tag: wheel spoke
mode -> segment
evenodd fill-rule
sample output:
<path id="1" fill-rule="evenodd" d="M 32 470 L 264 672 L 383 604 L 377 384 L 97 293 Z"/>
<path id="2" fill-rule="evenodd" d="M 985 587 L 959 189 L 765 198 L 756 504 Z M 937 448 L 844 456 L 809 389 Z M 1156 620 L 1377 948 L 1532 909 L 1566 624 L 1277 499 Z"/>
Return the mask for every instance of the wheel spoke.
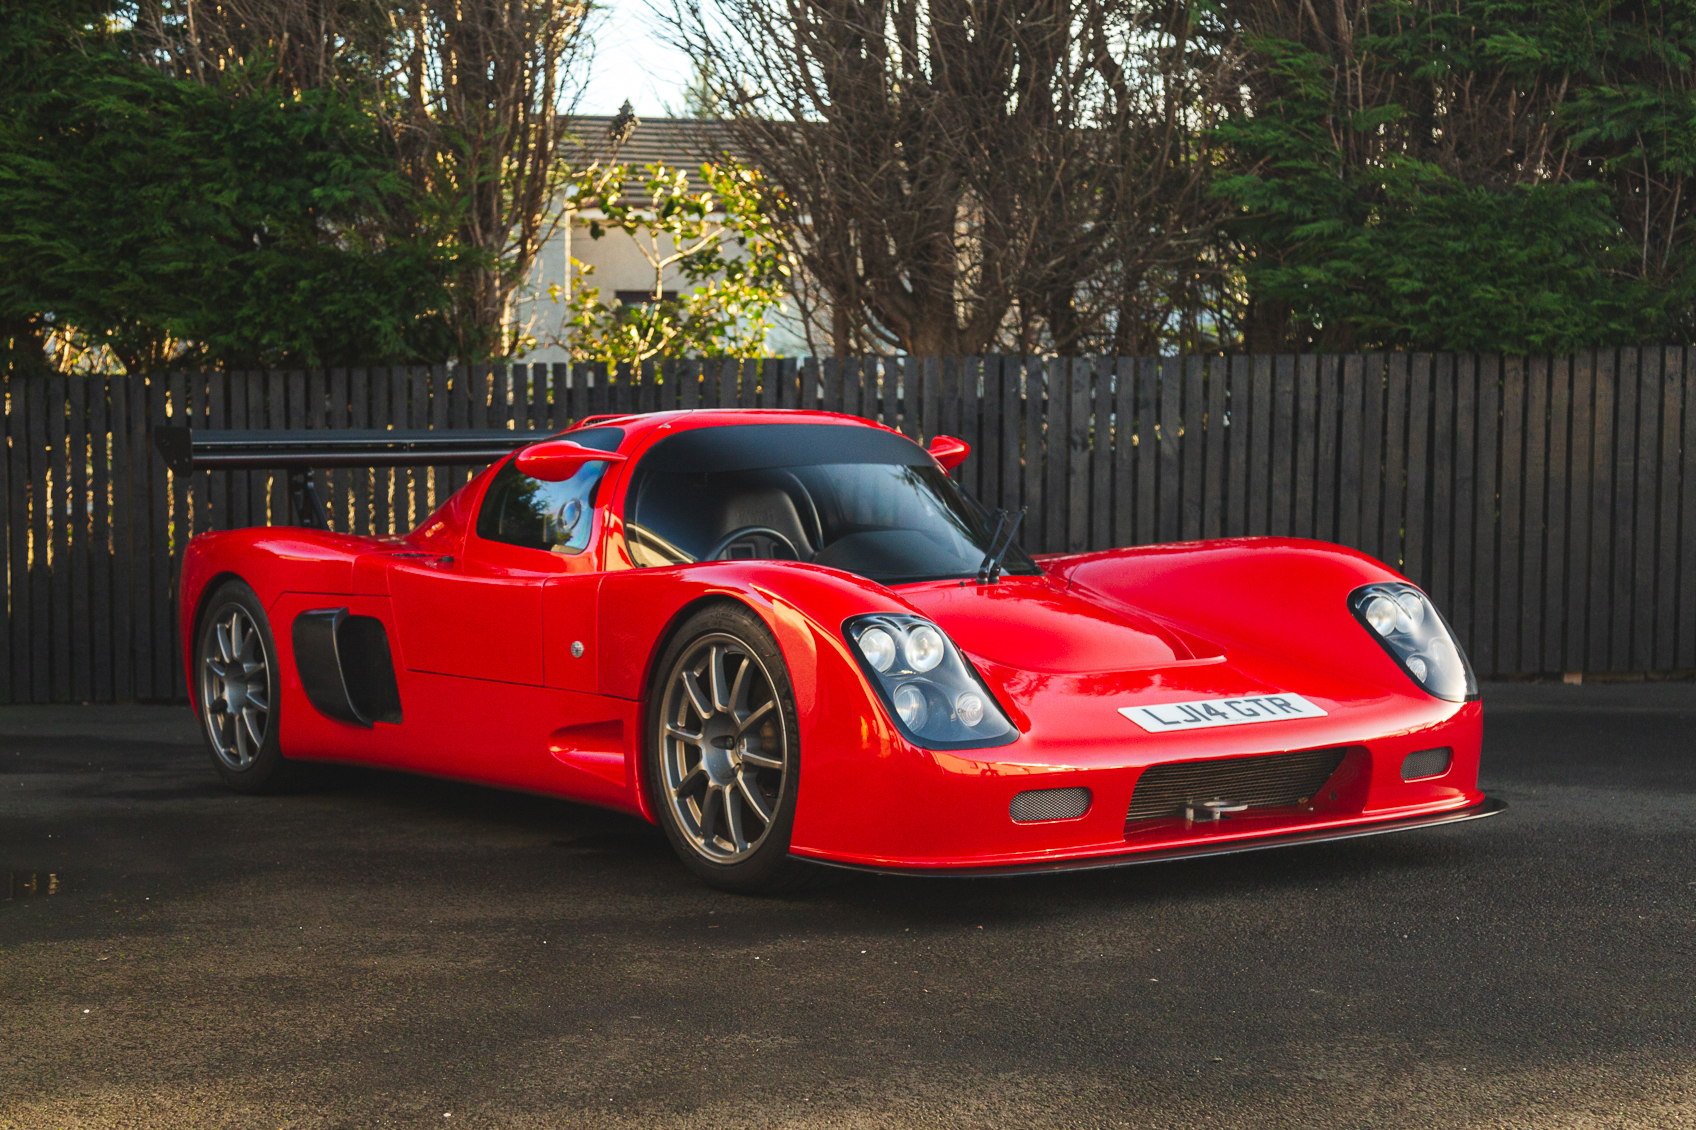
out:
<path id="1" fill-rule="evenodd" d="M 746 774 L 738 776 L 737 782 L 739 795 L 746 804 L 753 809 L 763 823 L 769 825 L 772 818 L 772 810 L 760 794 L 757 788 L 750 784 Z"/>
<path id="2" fill-rule="evenodd" d="M 238 622 L 239 637 L 240 645 L 238 656 L 242 661 L 244 666 L 254 661 L 251 657 L 256 650 L 260 650 L 259 659 L 262 666 L 263 656 L 262 649 L 257 649 L 258 639 L 258 629 L 247 617 L 242 616 Z"/>
<path id="3" fill-rule="evenodd" d="M 739 711 L 748 691 L 748 676 L 754 665 L 750 658 L 745 656 L 730 687 L 727 697 L 727 710 L 735 723 Z"/>
<path id="4" fill-rule="evenodd" d="M 681 799 L 695 787 L 706 775 L 706 770 L 698 763 L 693 769 L 689 770 L 671 791 L 674 798 Z"/>
<path id="5" fill-rule="evenodd" d="M 667 735 L 695 747 L 700 747 L 703 740 L 703 734 L 699 731 L 692 731 L 671 723 L 666 723 L 664 728 Z"/>
<path id="6" fill-rule="evenodd" d="M 722 792 L 717 785 L 709 783 L 699 803 L 699 833 L 702 840 L 710 844 L 715 838 L 714 828 L 715 816 L 713 809 L 715 798 L 722 796 Z"/>
<path id="7" fill-rule="evenodd" d="M 743 763 L 765 769 L 780 770 L 784 768 L 784 763 L 781 759 L 769 757 L 763 754 L 757 754 L 744 751 L 740 754 L 740 759 Z"/>
<path id="8" fill-rule="evenodd" d="M 769 699 L 737 724 L 735 733 L 739 736 L 765 716 L 775 705 L 775 700 Z"/>
<path id="9" fill-rule="evenodd" d="M 263 745 L 263 728 L 264 720 L 263 711 L 250 706 L 243 709 L 240 716 L 243 727 L 255 752 Z"/>
<path id="10" fill-rule="evenodd" d="M 703 691 L 694 672 L 685 672 L 681 678 L 681 682 L 691 704 L 703 722 L 712 716 L 714 712 L 713 706 Z"/>
<path id="11" fill-rule="evenodd" d="M 205 661 L 206 667 L 214 676 L 221 679 L 227 677 L 228 668 L 222 661 L 214 657 L 207 657 Z"/>
<path id="12" fill-rule="evenodd" d="M 714 645 L 710 651 L 709 668 L 711 680 L 712 704 L 715 712 L 730 713 L 730 701 L 724 666 L 727 656 L 726 649 L 721 645 Z"/>
<path id="13" fill-rule="evenodd" d="M 218 657 L 225 666 L 235 662 L 236 658 L 232 651 L 232 644 L 230 636 L 233 620 L 231 624 L 219 624 L 214 627 L 214 639 L 219 653 Z"/>
<path id="14" fill-rule="evenodd" d="M 246 695 L 249 704 L 261 712 L 268 711 L 268 688 L 262 680 L 257 687 L 249 684 Z"/>
<path id="15" fill-rule="evenodd" d="M 742 826 L 741 810 L 742 806 L 740 793 L 725 789 L 724 794 L 724 803 L 727 833 L 736 852 L 740 853 L 747 850 L 749 843 Z"/>
<path id="16" fill-rule="evenodd" d="M 239 714 L 226 714 L 231 726 L 231 737 L 229 754 L 234 760 L 234 768 L 243 769 L 251 762 L 253 754 L 250 748 L 250 737 Z"/>

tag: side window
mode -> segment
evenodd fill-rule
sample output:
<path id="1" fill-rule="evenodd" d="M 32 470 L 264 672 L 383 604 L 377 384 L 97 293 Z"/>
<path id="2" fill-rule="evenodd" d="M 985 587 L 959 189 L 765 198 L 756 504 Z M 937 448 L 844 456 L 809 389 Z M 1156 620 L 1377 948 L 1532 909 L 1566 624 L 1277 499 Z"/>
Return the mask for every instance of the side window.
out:
<path id="1" fill-rule="evenodd" d="M 609 464 L 602 462 L 587 463 L 571 479 L 561 482 L 544 482 L 519 473 L 515 462 L 509 461 L 496 475 L 486 493 L 478 517 L 476 532 L 480 538 L 551 552 L 575 554 L 587 548 L 593 524 L 594 494 Z"/>

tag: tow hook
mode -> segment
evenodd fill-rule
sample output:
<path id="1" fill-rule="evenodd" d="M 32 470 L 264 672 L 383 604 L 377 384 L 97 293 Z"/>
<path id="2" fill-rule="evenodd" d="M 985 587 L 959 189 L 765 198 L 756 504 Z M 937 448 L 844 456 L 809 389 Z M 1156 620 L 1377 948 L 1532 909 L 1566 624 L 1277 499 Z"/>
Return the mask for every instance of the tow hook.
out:
<path id="1" fill-rule="evenodd" d="M 1231 813 L 1242 812 L 1248 808 L 1248 804 L 1219 799 L 1186 803 L 1182 809 L 1183 817 L 1186 823 L 1205 822 L 1217 823 Z"/>

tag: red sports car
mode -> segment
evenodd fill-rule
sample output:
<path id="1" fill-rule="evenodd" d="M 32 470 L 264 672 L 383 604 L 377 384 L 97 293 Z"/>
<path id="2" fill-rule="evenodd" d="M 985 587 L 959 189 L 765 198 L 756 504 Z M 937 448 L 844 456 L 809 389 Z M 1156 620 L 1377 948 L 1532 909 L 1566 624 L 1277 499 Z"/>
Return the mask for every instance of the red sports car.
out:
<path id="1" fill-rule="evenodd" d="M 288 467 L 301 525 L 204 533 L 187 547 L 179 593 L 188 682 L 219 776 L 243 792 L 282 789 L 305 761 L 348 761 L 528 790 L 635 813 L 661 825 L 685 865 L 710 884 L 741 892 L 783 888 L 819 864 L 884 871 L 983 874 L 1108 866 L 1370 834 L 1474 819 L 1502 808 L 1477 789 L 1482 714 L 1476 681 L 1446 622 L 1420 590 L 1377 561 L 1339 546 L 1291 539 L 1235 539 L 1031 558 L 1018 547 L 1019 515 L 985 509 L 948 476 L 968 447 L 941 436 L 926 449 L 883 425 L 827 413 L 722 410 L 591 419 L 551 439 L 502 433 L 162 433 L 158 442 L 176 467 Z M 483 462 L 498 459 L 405 537 L 357 537 L 327 531 L 306 467 Z"/>

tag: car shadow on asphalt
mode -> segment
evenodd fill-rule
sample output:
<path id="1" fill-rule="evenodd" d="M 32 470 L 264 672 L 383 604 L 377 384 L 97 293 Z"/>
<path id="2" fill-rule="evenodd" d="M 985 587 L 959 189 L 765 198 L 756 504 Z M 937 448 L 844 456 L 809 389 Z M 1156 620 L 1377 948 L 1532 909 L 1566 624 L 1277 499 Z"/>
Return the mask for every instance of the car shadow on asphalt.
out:
<path id="1" fill-rule="evenodd" d="M 338 827 L 369 833 L 360 850 L 387 855 L 382 832 L 439 827 L 443 840 L 471 849 L 465 865 L 474 869 L 505 857 L 532 882 L 616 895 L 632 890 L 760 915 L 774 911 L 793 926 L 824 917 L 836 922 L 942 928 L 1049 920 L 1092 908 L 1136 909 L 1383 888 L 1411 876 L 1463 875 L 1500 851 L 1490 824 L 1095 871 L 973 878 L 879 875 L 817 866 L 818 882 L 803 891 L 766 899 L 726 894 L 701 887 L 676 860 L 661 830 L 637 817 L 558 799 L 390 770 L 332 765 L 318 766 L 307 789 L 295 796 L 251 798 L 229 792 L 216 781 L 196 746 L 128 740 L 104 742 L 95 753 L 55 738 L 8 738 L 0 774 L 48 774 L 62 778 L 52 789 L 61 797 L 101 805 L 102 819 L 138 823 L 170 820 L 180 844 L 215 840 L 227 821 L 250 822 L 260 809 L 294 818 L 326 836 L 317 846 L 332 850 Z M 245 864 L 261 869 L 288 864 L 254 859 Z"/>
<path id="2" fill-rule="evenodd" d="M 1074 911 L 1082 904 L 1130 906 L 1311 891 L 1376 883 L 1399 876 L 1465 871 L 1495 853 L 1478 834 L 1462 829 L 1445 829 L 1332 843 L 1245 852 L 1219 857 L 1065 873 L 961 878 L 931 875 L 885 875 L 819 866 L 815 883 L 800 892 L 769 898 L 714 894 L 737 903 L 834 910 L 872 919 L 891 917 L 949 927 L 963 922 L 1008 921 Z M 586 857 L 610 865 L 598 878 L 609 885 L 651 882 L 657 892 L 690 883 L 660 829 L 639 818 L 556 799 L 383 770 L 325 767 L 314 791 L 360 806 L 370 820 L 382 810 L 456 822 L 468 820 L 505 831 L 545 833 L 562 866 Z"/>

